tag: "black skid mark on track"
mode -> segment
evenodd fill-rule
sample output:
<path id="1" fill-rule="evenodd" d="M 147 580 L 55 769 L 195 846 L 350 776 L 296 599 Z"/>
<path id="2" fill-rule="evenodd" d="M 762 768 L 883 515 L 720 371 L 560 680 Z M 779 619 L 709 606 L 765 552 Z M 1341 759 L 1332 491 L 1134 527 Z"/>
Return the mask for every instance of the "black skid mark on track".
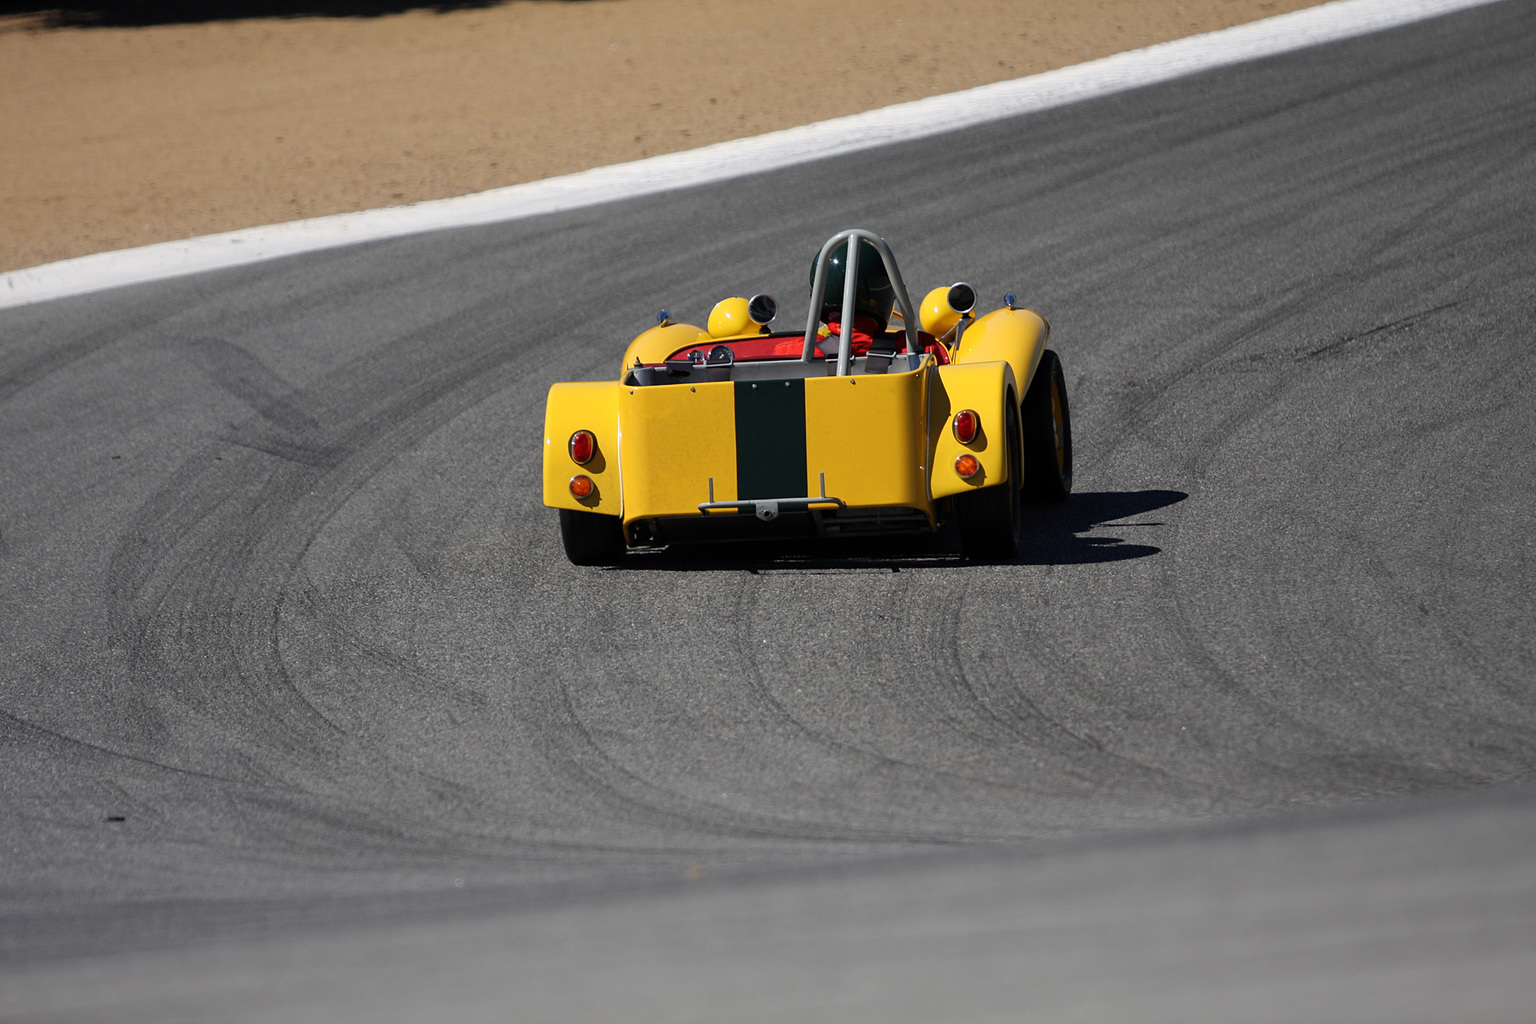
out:
<path id="1" fill-rule="evenodd" d="M 953 843 L 953 835 L 848 822 L 829 823 L 786 814 L 729 807 L 647 776 L 607 747 L 600 733 L 583 718 L 571 680 L 581 678 L 580 660 L 573 671 L 559 682 L 562 721 L 550 733 L 566 737 L 553 754 L 566 776 L 578 779 L 610 806 L 614 818 L 661 829 L 675 836 L 679 824 L 691 833 L 725 841 L 747 839 L 779 846 L 826 846 Z M 764 729 L 785 728 L 836 756 L 850 756 L 887 767 L 900 764 L 870 751 L 841 744 L 798 720 L 771 695 L 762 681 L 759 667 L 748 657 L 729 681 L 770 714 Z M 752 645 L 742 640 L 751 627 L 752 617 L 745 609 L 760 581 L 751 576 L 737 577 L 737 592 L 730 605 L 719 609 L 717 622 L 737 624 L 725 633 L 716 632 L 709 642 L 717 649 L 729 648 L 743 655 Z M 642 652 L 627 667 L 625 687 L 649 685 Z M 622 621 L 620 616 L 610 612 L 593 614 L 594 623 Z M 598 675 L 610 675 L 609 665 L 598 665 Z"/>
<path id="2" fill-rule="evenodd" d="M 969 735 L 1018 764 L 1034 758 L 1035 767 L 1015 768 L 1013 788 L 1030 796 L 1074 800 L 1093 795 L 1154 791 L 1178 800 L 1191 799 L 1200 794 L 1200 786 L 1159 765 L 1115 750 L 1090 734 L 1048 713 L 1030 692 L 1044 686 L 1072 688 L 1071 680 L 1080 673 L 1071 658 L 1049 657 L 1051 630 L 1031 626 L 1026 615 L 1019 620 L 1019 638 L 1033 660 L 1027 669 L 1023 663 L 1010 664 L 992 673 L 996 680 L 990 687 L 976 662 L 975 640 L 968 636 L 960 599 L 941 605 L 949 609 L 942 626 L 934 630 L 951 669 L 942 690 L 955 698 L 934 705 L 933 714 L 951 723 L 960 734 Z M 1098 507 L 1118 518 L 1174 503 L 1188 496 L 1180 492 L 1143 492 L 1157 497 L 1126 501 L 1122 495 L 1082 495 L 1084 507 Z M 1079 513 L 1063 516 L 1083 530 L 1096 516 Z"/>
<path id="3" fill-rule="evenodd" d="M 127 652 L 128 676 L 113 694 L 127 743 L 165 749 L 167 757 L 186 764 L 240 766 L 242 772 L 327 777 L 341 757 L 367 756 L 347 745 L 344 730 L 311 704 L 286 668 L 280 649 L 280 615 L 309 544 L 353 494 L 401 452 L 506 383 L 500 371 L 517 353 L 476 335 L 463 340 L 458 353 L 428 343 L 440 339 L 410 334 L 369 364 L 394 368 L 393 377 L 375 377 L 355 366 L 335 373 L 332 385 L 305 393 L 287 386 L 236 346 L 203 344 L 198 355 L 211 376 L 257 411 L 259 425 L 236 424 L 234 439 L 287 434 L 294 445 L 322 458 L 292 458 L 228 444 L 210 446 L 186 461 L 131 519 L 110 559 L 108 620 L 111 643 Z"/>
<path id="4" fill-rule="evenodd" d="M 568 777 L 576 778 L 609 801 L 616 819 L 661 828 L 673 837 L 666 849 L 698 849 L 677 836 L 678 825 L 692 835 L 712 836 L 724 842 L 745 839 L 786 843 L 911 842 L 940 842 L 942 838 L 917 836 L 872 829 L 867 831 L 845 826 L 823 826 L 787 818 L 712 804 L 655 782 L 627 766 L 600 741 L 596 731 L 583 721 L 568 682 L 560 683 L 569 734 L 578 738 L 576 744 L 566 743 L 561 763 Z"/>
<path id="5" fill-rule="evenodd" d="M 1298 358 L 1311 359 L 1332 355 L 1344 347 L 1366 340 L 1377 341 L 1409 330 L 1438 314 L 1462 305 L 1462 301 L 1452 301 L 1362 331 L 1356 332 L 1307 351 Z"/>
<path id="6" fill-rule="evenodd" d="M 923 786 L 945 781 L 1007 790 L 1013 787 L 981 775 L 926 763 L 880 750 L 872 738 L 859 740 L 841 737 L 795 713 L 775 691 L 768 672 L 751 656 L 740 678 L 746 689 L 777 723 L 831 756 L 869 765 L 878 771 L 891 775 L 893 783 L 904 780 L 909 784 Z M 920 687 L 914 684 L 910 672 L 898 671 L 895 678 L 880 679 L 880 687 L 894 704 L 903 708 L 911 707 Z M 943 838 L 967 838 L 937 830 L 931 833 L 913 829 L 912 835 L 901 836 L 912 840 L 937 841 Z M 909 575 L 893 589 L 902 596 L 921 585 L 916 577 Z M 753 651 L 749 627 L 738 634 L 749 642 L 737 644 L 743 654 Z M 757 618 L 745 610 L 734 621 L 749 625 Z M 862 645 L 880 647 L 867 632 Z M 761 589 L 754 591 L 754 599 L 761 599 Z M 784 673 L 772 673 L 782 679 Z"/>
<path id="7" fill-rule="evenodd" d="M 187 352 L 217 387 L 236 398 L 257 414 L 258 419 L 232 423 L 221 439 L 230 443 L 319 469 L 333 468 L 346 456 L 347 452 L 326 443 L 321 423 L 310 410 L 318 406 L 314 398 L 293 387 L 245 349 L 232 343 L 218 340 L 200 340 L 184 346 Z"/>
<path id="8" fill-rule="evenodd" d="M 76 334 L 64 343 L 38 348 L 29 348 L 26 319 L 36 316 L 41 324 L 47 316 L 47 304 L 9 313 L 22 319 L 22 327 L 14 331 L 15 342 L 8 336 L 0 347 L 0 403 L 4 403 L 23 390 L 99 353 L 111 346 L 140 338 L 152 328 L 162 324 L 170 313 L 157 306 L 118 312 L 109 325 Z"/>

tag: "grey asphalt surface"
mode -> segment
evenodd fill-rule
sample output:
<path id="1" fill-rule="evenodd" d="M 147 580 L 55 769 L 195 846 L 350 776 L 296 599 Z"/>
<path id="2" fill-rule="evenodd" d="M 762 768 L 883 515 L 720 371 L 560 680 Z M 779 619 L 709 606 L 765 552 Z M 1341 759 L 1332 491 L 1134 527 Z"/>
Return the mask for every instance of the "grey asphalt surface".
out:
<path id="1" fill-rule="evenodd" d="M 0 313 L 0 1020 L 1530 1020 L 1536 1012 L 1536 669 L 1532 526 L 1536 524 L 1536 3 L 1510 3 L 940 138 L 711 187 L 525 222 L 393 241 Z M 611 377 L 624 344 L 662 306 L 695 323 L 724 295 L 774 292 L 789 324 L 804 316 L 805 271 L 820 240 L 848 225 L 883 233 L 915 291 L 964 278 L 995 300 L 1010 290 L 1051 319 L 1073 397 L 1078 493 L 1034 515 L 1031 546 L 1014 565 L 968 565 L 944 536 L 926 547 L 765 549 L 639 557 L 618 571 L 569 567 L 537 490 L 543 395 L 553 381 Z"/>

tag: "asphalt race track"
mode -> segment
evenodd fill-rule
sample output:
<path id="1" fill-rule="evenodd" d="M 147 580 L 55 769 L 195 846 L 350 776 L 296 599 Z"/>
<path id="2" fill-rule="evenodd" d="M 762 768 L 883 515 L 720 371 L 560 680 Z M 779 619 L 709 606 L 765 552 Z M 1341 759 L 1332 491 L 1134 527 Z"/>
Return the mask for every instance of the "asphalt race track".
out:
<path id="1" fill-rule="evenodd" d="M 701 189 L 505 225 L 392 241 L 0 313 L 0 1021 L 1529 1020 L 1536 1004 L 1536 412 L 1536 2 L 1510 3 L 944 137 Z M 537 490 L 543 395 L 553 381 L 612 376 L 624 343 L 663 306 L 696 323 L 719 297 L 768 290 L 800 322 L 810 255 L 829 233 L 870 226 L 891 241 L 914 291 L 964 278 L 994 303 L 1010 289 L 1052 321 L 1072 392 L 1078 473 L 1073 500 L 1035 515 L 1030 549 L 1015 565 L 968 565 L 947 538 L 915 548 L 762 550 L 637 557 L 619 571 L 571 568 Z"/>

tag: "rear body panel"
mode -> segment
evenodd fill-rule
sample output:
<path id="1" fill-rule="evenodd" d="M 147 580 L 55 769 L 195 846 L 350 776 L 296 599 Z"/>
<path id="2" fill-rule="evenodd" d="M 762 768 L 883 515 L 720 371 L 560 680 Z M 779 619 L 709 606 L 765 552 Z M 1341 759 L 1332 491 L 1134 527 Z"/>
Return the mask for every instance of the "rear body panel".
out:
<path id="1" fill-rule="evenodd" d="M 543 501 L 546 506 L 619 516 L 622 506 L 619 460 L 618 402 L 622 390 L 611 382 L 556 383 L 550 389 L 546 403 L 543 463 Z M 568 446 L 571 436 L 578 430 L 590 430 L 597 440 L 594 455 L 585 465 L 578 465 L 569 457 Z M 569 488 L 570 481 L 577 473 L 590 477 L 596 485 L 592 494 L 583 500 L 574 497 Z"/>
<path id="2" fill-rule="evenodd" d="M 734 416 L 733 383 L 726 382 L 658 387 L 615 388 L 621 391 L 619 406 L 624 497 L 622 513 L 626 521 L 688 511 L 697 514 L 697 504 L 710 500 L 711 480 L 717 497 L 732 500 L 736 489 L 736 447 L 731 426 Z"/>
<path id="3" fill-rule="evenodd" d="M 927 483 L 926 404 L 931 361 L 912 372 L 883 375 L 747 380 L 654 387 L 618 387 L 623 499 L 622 512 L 626 525 L 647 521 L 647 531 L 676 537 L 690 533 L 690 524 L 681 521 L 745 516 L 766 535 L 801 531 L 789 521 L 771 530 L 756 522 L 751 508 L 700 510 L 702 503 L 787 501 L 827 497 L 814 511 L 795 509 L 814 528 L 822 519 L 837 520 L 856 510 L 892 510 L 875 517 L 910 529 L 934 525 Z M 700 537 L 741 532 L 724 525 L 694 522 Z M 787 363 L 784 371 L 793 372 L 804 364 Z"/>
<path id="4" fill-rule="evenodd" d="M 1014 363 L 1028 364 L 1042 338 L 1014 347 L 1013 359 L 941 366 L 926 356 L 913 371 L 826 377 L 823 363 L 751 364 L 734 368 L 746 379 L 644 386 L 621 383 L 558 384 L 551 389 L 546 417 L 544 500 L 549 505 L 621 516 L 631 546 L 697 540 L 816 535 L 909 533 L 935 530 L 945 499 L 1006 481 L 1008 471 L 1000 438 L 1006 402 L 1018 402 L 1023 389 L 1014 376 Z M 564 448 L 572 432 L 589 429 L 597 438 L 597 455 L 585 467 L 573 464 Z M 963 408 L 977 412 L 982 426 L 974 440 L 961 444 L 951 429 L 952 417 Z M 597 484 L 593 496 L 578 500 L 569 493 L 570 477 L 581 471 Z M 954 471 L 956 460 L 967 453 L 980 462 L 981 472 L 966 480 Z M 766 518 L 760 514 L 768 501 L 785 505 Z M 730 502 L 744 503 L 740 508 L 700 508 Z"/>
<path id="5" fill-rule="evenodd" d="M 1017 393 L 1010 364 L 998 361 L 971 365 L 951 365 L 937 369 L 931 389 L 928 422 L 930 459 L 935 471 L 930 478 L 932 498 L 938 499 L 1003 482 L 1007 473 L 1004 446 L 1000 443 L 1006 397 Z M 950 428 L 952 417 L 965 408 L 979 414 L 980 427 L 976 437 L 969 443 L 961 443 Z M 967 480 L 953 471 L 956 459 L 969 453 L 981 464 L 981 472 Z"/>
<path id="6" fill-rule="evenodd" d="M 997 504 L 976 492 L 1011 484 L 1009 449 L 1022 450 L 1022 432 L 1005 439 L 1010 407 L 1017 413 L 1050 335 L 1049 323 L 1006 296 L 1006 308 L 973 318 L 974 288 L 957 284 L 944 291 L 943 338 L 923 333 L 887 243 L 866 230 L 850 229 L 830 238 L 816 260 L 805 333 L 770 333 L 764 320 L 743 320 L 745 333 L 714 332 L 672 321 L 666 311 L 626 349 L 618 383 L 555 384 L 549 393 L 544 444 L 544 501 L 552 507 L 614 516 L 628 546 L 747 537 L 912 533 L 935 530 L 942 518 L 978 522 L 965 510 Z M 884 268 L 895 294 L 895 327 L 886 333 L 878 318 L 857 346 L 858 321 L 851 317 L 833 333 L 825 309 L 855 309 L 858 254 L 868 244 Z M 844 244 L 847 263 L 840 305 L 823 303 L 833 250 Z M 577 466 L 568 448 L 576 430 L 591 431 L 597 442 L 594 458 Z M 955 417 L 962 409 L 974 412 L 980 428 L 964 443 L 955 435 Z M 576 476 L 590 477 L 591 493 L 578 500 L 570 488 Z"/>
<path id="7" fill-rule="evenodd" d="M 932 514 L 927 485 L 926 430 L 927 381 L 932 372 L 931 360 L 915 371 L 897 374 L 814 378 L 806 381 L 806 488 L 814 495 L 824 473 L 826 495 L 841 498 L 853 508 L 908 507 Z"/>

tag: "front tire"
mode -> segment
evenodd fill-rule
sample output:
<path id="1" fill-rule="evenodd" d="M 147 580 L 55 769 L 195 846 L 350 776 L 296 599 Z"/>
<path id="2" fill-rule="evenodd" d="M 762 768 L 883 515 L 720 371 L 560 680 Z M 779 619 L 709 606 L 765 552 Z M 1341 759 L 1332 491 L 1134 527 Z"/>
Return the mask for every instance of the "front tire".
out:
<path id="1" fill-rule="evenodd" d="M 573 564 L 584 566 L 612 566 L 622 563 L 626 548 L 621 519 L 616 516 L 562 508 L 558 510 L 562 540 L 566 555 Z"/>
<path id="2" fill-rule="evenodd" d="M 1059 359 L 1053 351 L 1045 350 L 1023 403 L 1024 485 L 1025 496 L 1033 502 L 1062 502 L 1070 495 L 1072 485 L 1073 465 L 1070 413 L 1064 375 Z"/>
<path id="3" fill-rule="evenodd" d="M 980 561 L 1008 561 L 1016 557 L 1021 545 L 1023 529 L 1020 484 L 1023 477 L 1022 451 L 1019 442 L 1019 417 L 1013 394 L 1006 395 L 1005 429 L 1002 433 L 1008 477 L 1003 483 L 955 496 L 955 509 L 962 547 L 968 558 Z"/>

